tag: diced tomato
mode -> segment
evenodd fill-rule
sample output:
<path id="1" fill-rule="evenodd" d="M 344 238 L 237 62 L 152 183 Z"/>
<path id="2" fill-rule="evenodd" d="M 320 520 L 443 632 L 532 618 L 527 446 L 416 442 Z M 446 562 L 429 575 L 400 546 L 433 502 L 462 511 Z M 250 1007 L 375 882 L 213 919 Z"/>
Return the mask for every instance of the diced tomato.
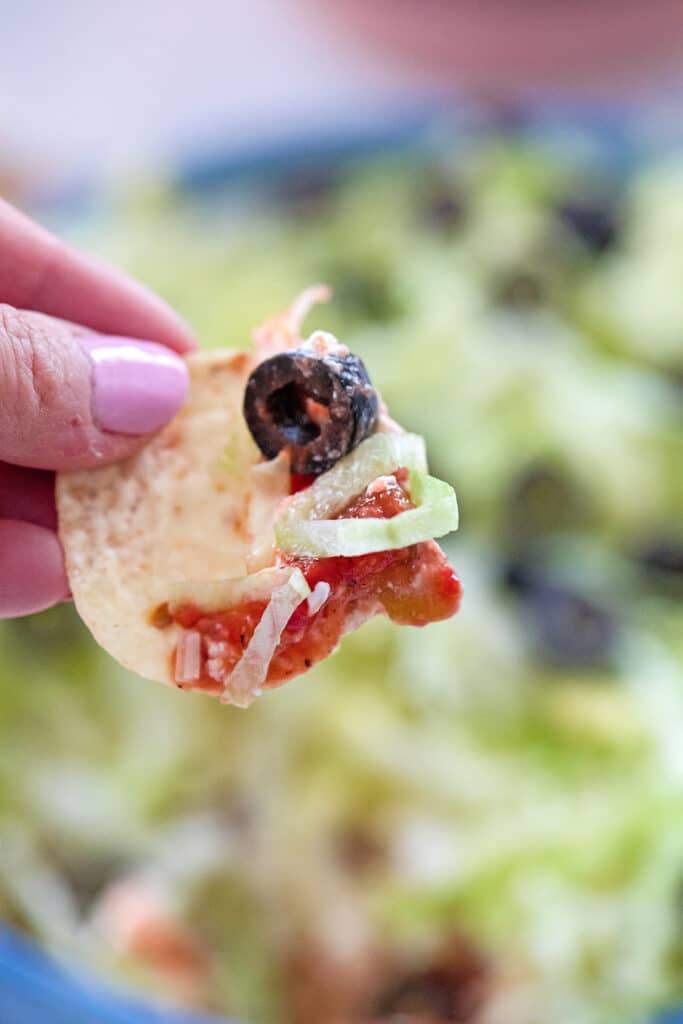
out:
<path id="1" fill-rule="evenodd" d="M 460 581 L 434 541 L 416 546 L 418 553 L 413 566 L 402 563 L 388 569 L 379 582 L 378 598 L 389 617 L 399 625 L 422 626 L 451 617 L 458 610 L 462 592 Z"/>
<path id="2" fill-rule="evenodd" d="M 257 602 L 251 601 L 223 612 L 206 613 L 193 604 L 184 604 L 174 608 L 172 615 L 174 621 L 184 629 L 197 631 L 201 637 L 201 677 L 195 681 L 177 684 L 182 688 L 189 689 L 198 688 L 220 693 L 223 688 L 223 678 L 230 674 L 246 648 L 266 606 L 266 601 Z M 173 675 L 175 679 L 175 651 L 173 657 Z"/>
<path id="3" fill-rule="evenodd" d="M 315 476 L 308 474 L 300 474 L 292 473 L 290 476 L 290 494 L 294 494 L 309 487 L 315 479 Z"/>
<path id="4" fill-rule="evenodd" d="M 266 686 L 276 686 L 310 667 L 333 651 L 351 620 L 360 622 L 378 612 L 384 612 L 398 624 L 420 626 L 449 617 L 457 611 L 461 596 L 461 584 L 435 541 L 427 541 L 404 549 L 384 551 L 360 556 L 317 559 L 281 555 L 278 564 L 300 568 L 312 591 L 320 581 L 330 584 L 329 597 L 317 613 L 309 616 L 307 600 L 303 602 L 290 618 L 268 672 Z M 221 692 L 223 678 L 227 678 L 247 645 L 265 608 L 265 603 L 253 602 L 225 612 L 204 614 L 201 610 L 187 605 L 174 610 L 174 620 L 186 629 L 198 630 L 202 638 L 202 674 L 197 681 L 183 686 Z M 339 514 L 338 518 L 390 518 L 413 506 L 405 487 L 408 472 L 400 470 L 380 487 L 366 491 Z M 311 480 L 292 477 L 292 489 L 307 486 Z"/>

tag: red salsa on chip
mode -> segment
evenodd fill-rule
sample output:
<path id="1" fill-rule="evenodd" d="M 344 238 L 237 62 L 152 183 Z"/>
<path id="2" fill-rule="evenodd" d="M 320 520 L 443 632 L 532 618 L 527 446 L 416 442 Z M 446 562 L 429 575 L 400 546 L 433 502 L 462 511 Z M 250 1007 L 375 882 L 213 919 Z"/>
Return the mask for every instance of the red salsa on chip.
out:
<path id="1" fill-rule="evenodd" d="M 397 624 L 421 626 L 450 617 L 459 609 L 461 584 L 438 545 L 431 539 L 403 548 L 349 557 L 309 558 L 278 553 L 277 565 L 300 569 L 312 592 L 290 616 L 269 667 L 264 686 L 274 687 L 310 668 L 333 651 L 345 632 L 376 613 L 385 613 Z M 205 612 L 195 604 L 183 603 L 173 608 L 171 619 L 184 629 L 200 635 L 198 677 L 189 682 L 178 681 L 177 652 L 172 653 L 177 686 L 220 693 L 243 654 L 267 606 L 267 601 L 249 601 L 222 612 Z M 377 480 L 334 518 L 344 519 L 391 518 L 415 506 L 406 490 L 407 472 L 403 470 Z M 291 490 L 299 490 L 309 482 L 294 477 Z M 325 593 L 320 607 L 316 608 L 315 593 Z"/>

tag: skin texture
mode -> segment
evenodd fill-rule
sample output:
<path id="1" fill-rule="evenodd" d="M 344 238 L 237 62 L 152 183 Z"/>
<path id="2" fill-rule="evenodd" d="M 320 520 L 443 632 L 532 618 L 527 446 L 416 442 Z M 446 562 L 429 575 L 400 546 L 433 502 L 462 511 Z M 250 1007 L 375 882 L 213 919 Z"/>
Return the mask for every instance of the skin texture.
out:
<path id="1" fill-rule="evenodd" d="M 70 596 L 56 526 L 53 472 L 64 469 L 87 469 L 123 459 L 136 451 L 174 415 L 186 395 L 187 374 L 180 356 L 197 347 L 189 329 L 160 299 L 115 270 L 70 248 L 0 200 L 0 618 L 29 614 Z"/>

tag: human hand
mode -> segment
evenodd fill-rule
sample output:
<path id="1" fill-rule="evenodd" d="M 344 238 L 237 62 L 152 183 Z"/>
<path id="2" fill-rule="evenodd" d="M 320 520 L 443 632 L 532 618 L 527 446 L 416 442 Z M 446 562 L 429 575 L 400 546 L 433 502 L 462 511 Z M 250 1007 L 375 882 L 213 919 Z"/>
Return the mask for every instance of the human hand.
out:
<path id="1" fill-rule="evenodd" d="M 54 471 L 89 468 L 121 459 L 135 451 L 178 410 L 187 390 L 187 371 L 179 355 L 196 347 L 188 328 L 162 301 L 120 273 L 68 247 L 0 199 L 0 618 L 32 613 L 69 597 L 69 588 L 56 529 L 57 521 L 54 497 Z"/>

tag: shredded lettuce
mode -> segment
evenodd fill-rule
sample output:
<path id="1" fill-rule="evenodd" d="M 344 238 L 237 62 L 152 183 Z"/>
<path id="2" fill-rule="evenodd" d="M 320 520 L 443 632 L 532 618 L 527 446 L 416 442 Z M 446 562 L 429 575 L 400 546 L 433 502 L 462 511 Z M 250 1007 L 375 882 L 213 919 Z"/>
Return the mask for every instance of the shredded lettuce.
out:
<path id="1" fill-rule="evenodd" d="M 389 519 L 375 518 L 364 519 L 310 520 L 297 519 L 289 514 L 277 523 L 275 529 L 278 546 L 287 553 L 318 558 L 340 556 L 352 557 L 380 551 L 399 549 L 450 533 L 458 528 L 458 507 L 455 492 L 450 485 L 427 474 L 411 470 L 409 479 L 411 496 L 417 508 L 404 511 Z"/>
<path id="2" fill-rule="evenodd" d="M 280 522 L 290 519 L 327 519 L 340 512 L 376 478 L 393 472 L 402 467 L 427 472 L 426 452 L 424 439 L 418 435 L 405 433 L 378 433 L 362 442 L 355 450 L 343 458 L 329 471 L 316 479 L 312 485 L 294 496 Z"/>
<path id="3" fill-rule="evenodd" d="M 322 323 L 364 358 L 394 417 L 425 435 L 434 474 L 456 482 L 467 515 L 455 562 L 467 590 L 459 617 L 421 630 L 397 629 L 380 616 L 346 639 L 337 654 L 296 683 L 256 702 L 247 716 L 168 688 L 144 685 L 97 650 L 69 604 L 30 618 L 0 623 L 0 913 L 44 943 L 117 980 L 253 1024 L 282 1024 L 293 1016 L 292 964 L 328 967 L 330 949 L 365 969 L 397 956 L 420 962 L 450 934 L 464 934 L 510 972 L 480 1016 L 514 1024 L 641 1024 L 682 997 L 683 759 L 683 604 L 675 578 L 656 581 L 629 556 L 660 538 L 680 543 L 683 514 L 680 377 L 683 330 L 683 162 L 673 160 L 619 179 L 623 234 L 613 250 L 590 259 L 558 238 L 555 203 L 595 182 L 595 164 L 573 179 L 574 142 L 560 137 L 552 163 L 537 145 L 482 141 L 425 167 L 399 160 L 349 171 L 348 180 L 296 220 L 285 207 L 237 201 L 192 207 L 175 193 L 152 208 L 112 202 L 110 219 L 82 219 L 76 241 L 143 278 L 186 316 L 206 345 L 249 345 L 250 330 L 320 274 L 336 291 Z M 598 670 L 544 663 L 536 647 L 544 609 L 499 586 L 507 564 L 538 539 L 536 502 L 519 495 L 530 470 L 541 465 L 560 475 L 564 528 L 583 543 L 569 550 L 550 516 L 540 564 L 566 587 L 598 586 L 620 625 L 614 660 Z M 146 965 L 140 949 L 125 958 L 99 925 L 98 907 L 110 881 L 142 876 L 187 927 L 197 929 L 206 951 L 200 991 L 179 992 L 183 971 Z M 526 306 L 509 300 L 520 272 L 537 290 Z M 440 199 L 452 195 L 466 216 L 454 220 Z M 263 580 L 264 605 L 287 577 Z M 350 839 L 376 859 L 347 858 Z M 343 505 L 299 518 L 329 520 Z M 315 1002 L 310 1017 L 323 1024 L 323 1007 Z M 354 982 L 334 969 L 340 991 Z"/>
<path id="4" fill-rule="evenodd" d="M 283 631 L 296 608 L 311 594 L 310 588 L 300 570 L 295 569 L 284 584 L 273 591 L 270 599 L 244 653 L 227 680 L 221 701 L 244 708 L 248 706 L 259 693 Z"/>
<path id="5" fill-rule="evenodd" d="M 455 493 L 449 485 L 428 475 L 424 442 L 418 435 L 394 432 L 376 434 L 365 441 L 307 489 L 294 497 L 275 524 L 276 543 L 281 550 L 290 554 L 314 557 L 355 556 L 373 552 L 400 548 L 449 533 L 458 527 L 458 508 Z M 411 496 L 418 508 L 404 511 L 392 519 L 332 519 L 378 478 L 394 472 L 400 468 L 409 468 Z"/>

